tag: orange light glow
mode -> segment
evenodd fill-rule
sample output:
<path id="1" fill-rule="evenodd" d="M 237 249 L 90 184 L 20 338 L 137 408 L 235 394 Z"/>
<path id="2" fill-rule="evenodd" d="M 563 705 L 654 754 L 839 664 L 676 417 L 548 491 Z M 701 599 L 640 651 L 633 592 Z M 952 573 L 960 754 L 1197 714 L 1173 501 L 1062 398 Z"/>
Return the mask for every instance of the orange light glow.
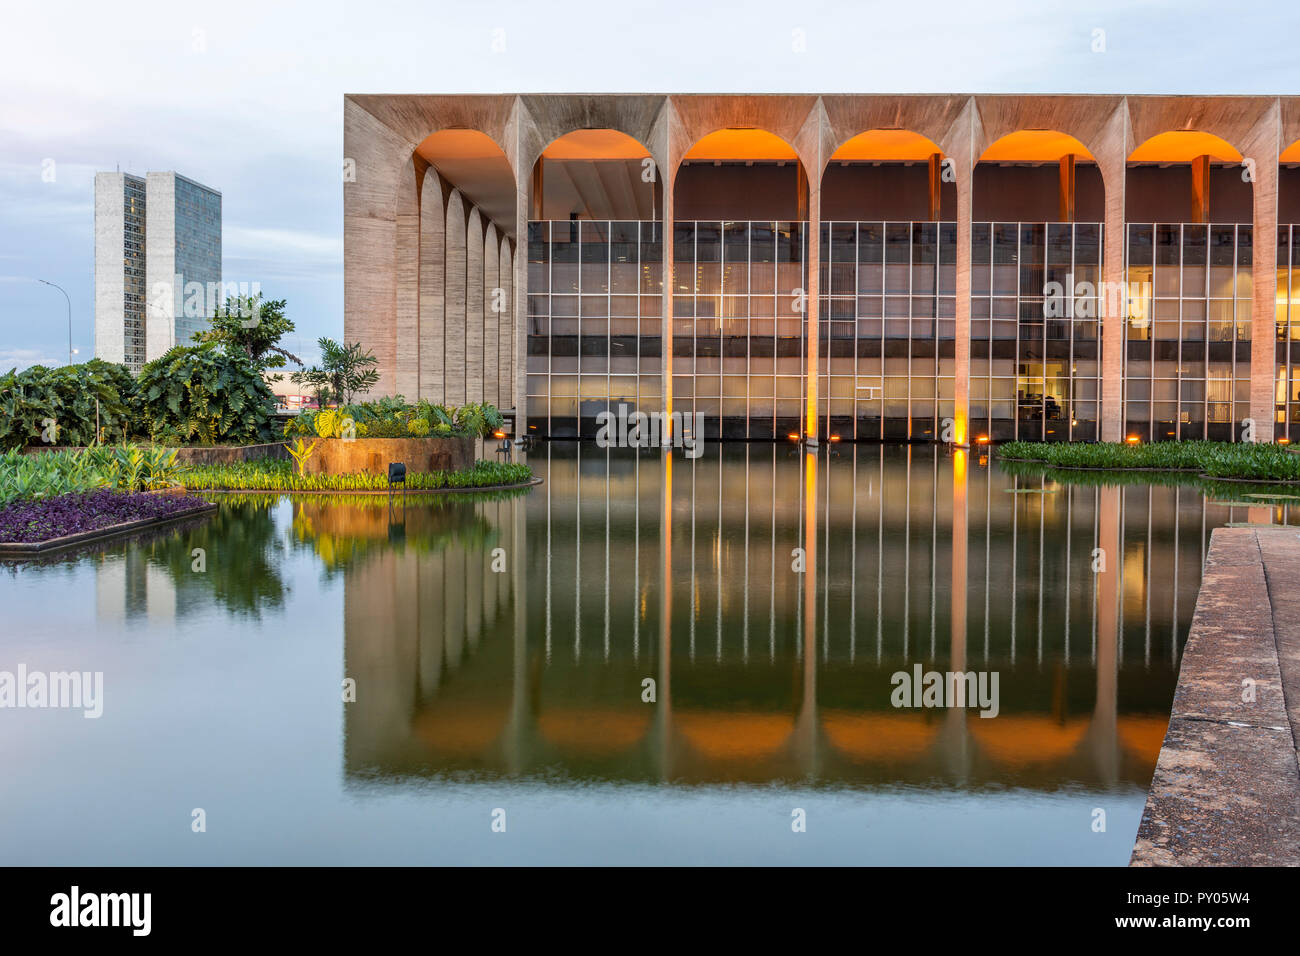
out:
<path id="1" fill-rule="evenodd" d="M 493 437 L 500 439 L 504 439 L 506 436 L 505 431 L 498 430 L 493 433 Z"/>
<path id="2" fill-rule="evenodd" d="M 1132 444 L 1136 444 L 1140 443 L 1140 437 L 1135 435 L 1131 435 L 1126 438 L 1127 443 Z"/>
<path id="3" fill-rule="evenodd" d="M 831 157 L 831 162 L 867 161 L 884 162 L 923 161 L 941 151 L 937 144 L 923 135 L 902 129 L 877 129 L 861 133 L 853 137 L 840 146 Z"/>
<path id="4" fill-rule="evenodd" d="M 698 140 L 682 158 L 687 161 L 750 161 L 798 160 L 796 152 L 784 139 L 765 130 L 754 128 L 726 128 L 711 133 Z"/>
<path id="5" fill-rule="evenodd" d="M 1002 137 L 988 147 L 980 158 L 980 162 L 1059 162 L 1062 157 L 1073 153 L 1078 159 L 1091 161 L 1093 157 L 1084 144 L 1073 136 L 1053 130 L 1021 130 Z"/>
<path id="6" fill-rule="evenodd" d="M 837 442 L 841 441 L 841 437 L 837 434 L 833 434 L 829 436 L 829 442 Z"/>
<path id="7" fill-rule="evenodd" d="M 641 159 L 650 155 L 647 149 L 637 140 L 621 132 L 610 129 L 583 129 L 573 131 L 552 141 L 543 152 L 543 158 L 554 160 Z"/>
<path id="8" fill-rule="evenodd" d="M 800 439 L 800 435 L 796 432 L 788 433 L 788 439 L 797 443 Z"/>
<path id="9" fill-rule="evenodd" d="M 990 440 L 988 435 L 979 435 L 976 440 L 978 444 L 987 444 Z"/>
<path id="10" fill-rule="evenodd" d="M 1284 436 L 1277 439 L 1277 443 L 1280 444 L 1285 445 L 1290 443 L 1289 438 Z"/>
<path id="11" fill-rule="evenodd" d="M 1203 155 L 1208 155 L 1217 160 L 1238 163 L 1242 161 L 1242 154 L 1226 141 L 1210 133 L 1183 130 L 1166 132 L 1152 137 L 1136 148 L 1128 157 L 1129 162 L 1189 162 Z"/>

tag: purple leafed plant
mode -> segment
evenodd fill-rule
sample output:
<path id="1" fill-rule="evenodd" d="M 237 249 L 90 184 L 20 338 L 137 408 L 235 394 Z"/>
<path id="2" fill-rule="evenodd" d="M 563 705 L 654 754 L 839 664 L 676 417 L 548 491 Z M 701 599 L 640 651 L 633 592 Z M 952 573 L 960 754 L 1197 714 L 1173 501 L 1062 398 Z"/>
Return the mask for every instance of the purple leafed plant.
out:
<path id="1" fill-rule="evenodd" d="M 55 538 L 107 528 L 111 526 L 139 520 L 182 514 L 205 506 L 206 502 L 194 496 L 158 495 L 97 490 L 91 492 L 66 494 L 50 498 L 16 501 L 0 509 L 0 543 L 36 543 Z"/>

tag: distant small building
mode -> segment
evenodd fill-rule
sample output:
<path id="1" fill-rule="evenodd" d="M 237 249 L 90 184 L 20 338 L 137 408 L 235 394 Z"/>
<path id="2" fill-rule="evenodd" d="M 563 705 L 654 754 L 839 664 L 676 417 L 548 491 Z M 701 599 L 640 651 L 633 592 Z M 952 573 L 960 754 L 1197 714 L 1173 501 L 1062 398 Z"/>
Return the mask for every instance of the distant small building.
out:
<path id="1" fill-rule="evenodd" d="M 95 357 L 125 364 L 134 371 L 178 344 L 189 343 L 222 301 L 221 193 L 173 172 L 150 172 L 144 177 L 118 172 L 99 172 L 95 180 Z"/>

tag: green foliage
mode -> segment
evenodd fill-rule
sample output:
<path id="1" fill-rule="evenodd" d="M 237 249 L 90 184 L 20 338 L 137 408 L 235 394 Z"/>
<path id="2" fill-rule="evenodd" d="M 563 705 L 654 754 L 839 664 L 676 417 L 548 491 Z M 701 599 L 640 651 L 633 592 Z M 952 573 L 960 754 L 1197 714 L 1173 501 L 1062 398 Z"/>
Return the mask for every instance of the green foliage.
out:
<path id="1" fill-rule="evenodd" d="M 190 489 L 245 491 L 346 491 L 386 490 L 388 486 L 386 475 L 364 473 L 343 475 L 306 475 L 296 472 L 289 461 L 264 459 L 259 461 L 223 465 L 195 466 L 186 477 L 185 484 Z M 409 491 L 434 490 L 453 488 L 477 488 L 521 484 L 532 479 L 533 471 L 525 464 L 478 461 L 472 468 L 455 472 L 408 473 L 406 483 Z"/>
<path id="2" fill-rule="evenodd" d="M 143 429 L 156 442 L 196 441 L 205 445 L 221 442 L 245 444 L 267 441 L 273 436 L 270 422 L 274 398 L 254 363 L 246 355 L 228 354 L 211 342 L 197 346 L 175 347 L 160 358 L 145 365 L 137 382 L 136 399 L 142 418 Z"/>
<path id="3" fill-rule="evenodd" d="M 467 403 L 456 411 L 456 423 L 462 433 L 474 435 L 482 435 L 486 433 L 486 417 L 484 413 L 483 406 L 477 403 Z"/>
<path id="4" fill-rule="evenodd" d="M 123 438 L 130 429 L 130 403 L 135 390 L 135 382 L 126 366 L 93 359 L 83 364 L 52 369 L 42 366 L 33 366 L 21 372 L 11 370 L 0 378 L 0 448 L 9 449 L 41 444 L 86 445 L 113 438 Z M 96 434 L 97 404 L 99 429 Z"/>
<path id="5" fill-rule="evenodd" d="M 306 463 L 317 448 L 319 441 L 314 441 L 308 446 L 304 439 L 300 438 L 295 440 L 292 444 L 284 443 L 295 464 L 297 473 L 300 477 L 305 474 Z"/>
<path id="6" fill-rule="evenodd" d="M 16 449 L 0 455 L 0 506 L 19 499 L 40 498 L 107 488 L 125 491 L 136 491 L 174 486 L 184 477 L 188 467 L 179 463 L 177 450 L 154 446 L 120 445 L 24 454 Z"/>
<path id="7" fill-rule="evenodd" d="M 1246 479 L 1262 481 L 1300 481 L 1300 456 L 1277 444 L 1186 441 L 1133 444 L 1123 443 L 1051 443 L 1009 442 L 997 446 L 996 454 L 1000 459 L 1039 462 L 1062 468 L 1123 470 L 1128 469 L 1147 469 L 1187 471 L 1222 479 Z"/>
<path id="8" fill-rule="evenodd" d="M 346 420 L 353 419 L 356 438 L 406 438 L 417 436 L 449 437 L 455 435 L 469 435 L 476 437 L 489 434 L 503 424 L 503 416 L 493 405 L 472 404 L 453 409 L 422 400 L 411 406 L 400 396 L 315 411 L 303 411 L 286 424 L 284 431 L 285 437 L 300 436 L 340 437 Z"/>
<path id="9" fill-rule="evenodd" d="M 314 415 L 311 423 L 314 427 L 316 434 L 323 438 L 337 437 L 339 420 L 341 417 L 338 412 L 333 409 L 324 409 Z M 299 420 L 303 417 L 300 413 Z"/>
<path id="10" fill-rule="evenodd" d="M 355 393 L 367 391 L 379 382 L 379 373 L 374 367 L 378 361 L 371 351 L 363 351 L 360 342 L 344 345 L 322 336 L 317 343 L 321 353 L 321 364 L 292 374 L 291 379 L 294 383 L 312 388 L 323 403 L 327 396 L 346 405 Z"/>
<path id="11" fill-rule="evenodd" d="M 301 366 L 302 360 L 277 345 L 282 336 L 295 330 L 294 323 L 285 316 L 286 300 L 263 300 L 258 296 L 230 296 L 210 320 L 210 327 L 196 335 L 197 341 L 217 344 L 230 354 L 245 355 L 258 371 L 284 367 L 289 360 Z"/>

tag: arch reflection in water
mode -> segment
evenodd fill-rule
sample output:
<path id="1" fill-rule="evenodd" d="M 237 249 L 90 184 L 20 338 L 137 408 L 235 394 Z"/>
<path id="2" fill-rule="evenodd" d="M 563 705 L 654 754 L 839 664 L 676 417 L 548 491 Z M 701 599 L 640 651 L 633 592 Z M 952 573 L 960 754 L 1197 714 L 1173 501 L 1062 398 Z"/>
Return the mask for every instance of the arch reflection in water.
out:
<path id="1" fill-rule="evenodd" d="M 465 506 L 446 521 L 475 523 L 480 530 L 425 549 L 411 545 L 421 506 L 408 507 L 405 545 L 378 548 L 346 565 L 346 668 L 361 690 L 345 711 L 347 771 L 366 779 L 474 773 L 674 784 L 794 782 L 861 787 L 912 785 L 959 791 L 1006 785 L 1048 791 L 1071 786 L 1146 790 L 1161 742 L 1211 528 L 1249 515 L 1182 487 L 1061 486 L 932 448 L 841 446 L 812 453 L 787 445 L 713 446 L 697 461 L 551 442 L 529 456 L 546 483 L 531 495 Z M 890 704 L 891 674 L 918 664 L 929 670 L 996 670 L 1000 676 L 1000 715 L 986 721 L 975 710 L 897 709 Z M 496 546 L 509 556 L 505 573 L 489 570 Z M 655 679 L 656 703 L 641 700 L 646 678 Z M 1108 555 L 1104 571 L 1092 572 L 1097 547 Z M 805 571 L 792 570 L 801 547 Z"/>

